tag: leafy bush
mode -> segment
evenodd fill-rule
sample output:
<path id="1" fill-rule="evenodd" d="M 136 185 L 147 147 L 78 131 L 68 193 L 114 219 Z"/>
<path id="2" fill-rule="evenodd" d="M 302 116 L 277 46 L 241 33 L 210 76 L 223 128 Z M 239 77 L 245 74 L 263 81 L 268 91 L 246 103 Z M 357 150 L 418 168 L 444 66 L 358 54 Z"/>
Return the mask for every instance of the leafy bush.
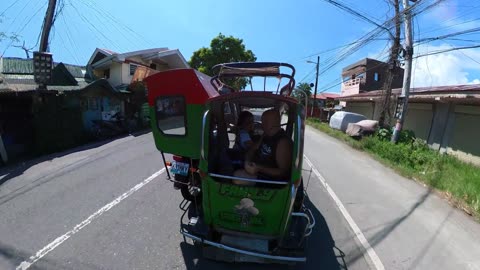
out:
<path id="1" fill-rule="evenodd" d="M 376 136 L 381 140 L 385 141 L 389 141 L 391 139 L 392 133 L 391 129 L 383 128 L 381 128 L 376 132 Z"/>
<path id="2" fill-rule="evenodd" d="M 416 137 L 414 132 L 411 130 L 402 130 L 399 135 L 399 137 L 398 142 L 410 144 L 414 141 Z"/>
<path id="3" fill-rule="evenodd" d="M 413 143 L 416 137 L 415 138 L 415 133 L 411 130 L 402 130 L 399 135 L 398 143 L 405 143 L 409 144 Z M 380 128 L 375 134 L 380 140 L 385 141 L 390 141 L 392 137 L 393 133 L 393 129 L 387 128 Z"/>

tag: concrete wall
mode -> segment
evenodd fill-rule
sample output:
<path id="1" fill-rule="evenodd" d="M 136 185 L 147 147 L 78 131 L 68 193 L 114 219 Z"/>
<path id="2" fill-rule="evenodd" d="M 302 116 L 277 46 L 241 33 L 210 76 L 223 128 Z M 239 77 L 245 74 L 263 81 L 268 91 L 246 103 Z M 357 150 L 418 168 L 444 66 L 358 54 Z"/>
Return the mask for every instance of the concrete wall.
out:
<path id="1" fill-rule="evenodd" d="M 365 116 L 369 119 L 372 119 L 374 115 L 374 103 L 372 102 L 354 102 L 356 103 L 351 102 L 347 102 L 347 106 L 345 109 L 346 111 L 361 114 Z"/>
<path id="2" fill-rule="evenodd" d="M 437 103 L 433 105 L 434 114 L 434 118 L 430 130 L 430 134 L 427 142 L 428 142 L 432 149 L 439 150 L 445 149 L 445 146 L 448 145 L 449 138 L 452 131 L 453 120 L 451 116 L 451 112 L 453 105 L 445 103 Z"/>
<path id="3" fill-rule="evenodd" d="M 457 105 L 453 111 L 454 117 L 455 117 L 454 126 L 450 142 L 447 148 L 447 152 L 467 161 L 480 165 L 480 106 L 471 106 Z"/>
<path id="4" fill-rule="evenodd" d="M 417 138 L 423 139 L 424 140 L 428 140 L 429 133 L 433 118 L 433 108 L 432 104 L 428 104 L 410 103 L 408 109 L 404 126 L 405 129 L 413 130 Z"/>
<path id="5" fill-rule="evenodd" d="M 465 161 L 480 165 L 480 106 L 474 106 L 458 105 L 447 103 L 410 103 L 409 108 L 403 129 L 413 130 L 416 136 L 421 139 L 426 140 L 432 149 L 445 153 L 452 154 Z M 381 107 L 379 102 L 347 102 L 345 110 L 351 112 L 362 114 L 371 119 L 378 120 Z M 396 121 L 392 121 L 392 125 Z"/>
<path id="6" fill-rule="evenodd" d="M 124 64 L 118 63 L 113 63 L 110 67 L 110 77 L 108 80 L 112 86 L 116 86 L 122 84 L 123 80 L 122 69 L 122 65 Z"/>
<path id="7" fill-rule="evenodd" d="M 130 75 L 130 64 L 128 63 L 123 63 L 122 66 L 122 83 L 125 84 L 130 84 L 133 77 L 133 75 Z"/>
<path id="8" fill-rule="evenodd" d="M 390 126 L 394 126 L 397 120 L 393 119 L 394 115 L 393 115 L 395 110 L 396 102 L 394 99 L 391 99 L 390 104 L 390 110 L 392 113 L 392 117 L 391 119 L 388 119 L 388 115 L 385 115 L 386 119 L 385 120 L 385 124 Z M 375 101 L 374 113 L 373 120 L 379 120 L 381 112 L 383 106 L 381 101 Z"/>

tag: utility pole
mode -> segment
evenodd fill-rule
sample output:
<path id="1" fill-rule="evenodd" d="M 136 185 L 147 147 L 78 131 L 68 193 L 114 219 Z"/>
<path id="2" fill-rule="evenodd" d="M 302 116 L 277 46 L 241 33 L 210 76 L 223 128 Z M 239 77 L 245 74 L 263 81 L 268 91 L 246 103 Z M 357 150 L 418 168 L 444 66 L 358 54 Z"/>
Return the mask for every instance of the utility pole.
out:
<path id="1" fill-rule="evenodd" d="M 56 0 L 49 0 L 49 2 L 44 22 L 44 26 L 43 26 L 40 44 L 39 48 L 39 52 L 47 52 L 48 50 L 48 44 L 50 31 L 53 24 L 53 19 L 56 6 Z"/>
<path id="2" fill-rule="evenodd" d="M 405 119 L 408 108 L 408 103 L 410 87 L 412 67 L 413 48 L 412 35 L 412 29 L 411 25 L 412 21 L 411 11 L 409 5 L 409 0 L 403 0 L 404 11 L 405 15 L 405 67 L 403 84 L 401 97 L 403 98 L 403 104 L 401 113 L 395 127 L 391 140 L 396 143 L 398 141 L 400 132 L 401 132 Z"/>
<path id="3" fill-rule="evenodd" d="M 399 0 L 394 0 L 393 2 L 395 14 L 394 20 L 395 22 L 395 31 L 394 35 L 390 34 L 392 41 L 388 63 L 388 68 L 386 72 L 385 80 L 383 86 L 384 93 L 382 97 L 381 103 L 382 105 L 379 118 L 379 126 L 384 127 L 386 121 L 388 126 L 391 120 L 391 101 L 392 85 L 397 69 L 398 57 L 400 46 L 400 25 L 401 27 Z"/>
<path id="4" fill-rule="evenodd" d="M 316 69 L 316 77 L 314 93 L 313 98 L 313 102 L 311 108 L 311 115 L 313 118 L 313 113 L 314 109 L 316 106 L 316 99 L 318 83 L 319 70 L 319 66 L 320 56 L 317 56 Z M 310 63 L 314 63 L 315 62 L 307 61 Z"/>
<path id="5" fill-rule="evenodd" d="M 39 51 L 33 53 L 34 77 L 35 82 L 38 84 L 38 90 L 47 90 L 46 85 L 50 82 L 52 73 L 53 63 L 53 59 L 52 55 L 48 52 L 49 36 L 52 25 L 53 25 L 56 6 L 56 0 L 49 0 L 49 2 L 44 21 L 41 37 L 39 48 Z"/>

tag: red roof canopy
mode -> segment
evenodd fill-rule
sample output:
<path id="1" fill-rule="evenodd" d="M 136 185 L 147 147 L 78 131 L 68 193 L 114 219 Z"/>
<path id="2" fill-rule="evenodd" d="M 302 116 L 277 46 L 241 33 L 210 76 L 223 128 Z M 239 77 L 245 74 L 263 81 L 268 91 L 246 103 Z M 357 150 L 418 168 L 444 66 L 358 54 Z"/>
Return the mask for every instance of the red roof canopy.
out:
<path id="1" fill-rule="evenodd" d="M 210 83 L 210 77 L 200 72 L 193 69 L 176 69 L 157 73 L 147 77 L 143 80 L 146 82 L 148 90 L 148 101 L 150 106 L 154 106 L 156 98 L 160 96 L 184 96 L 187 104 L 203 104 L 210 98 L 218 96 L 219 94 Z"/>

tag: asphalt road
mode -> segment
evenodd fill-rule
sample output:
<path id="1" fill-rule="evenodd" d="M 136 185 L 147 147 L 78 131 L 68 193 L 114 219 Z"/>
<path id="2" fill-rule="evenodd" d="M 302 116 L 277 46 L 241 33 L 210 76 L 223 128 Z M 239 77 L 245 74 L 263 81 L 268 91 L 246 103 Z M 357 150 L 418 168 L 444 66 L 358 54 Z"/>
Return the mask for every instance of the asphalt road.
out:
<path id="1" fill-rule="evenodd" d="M 229 265 L 202 259 L 200 252 L 190 243 L 184 243 L 178 231 L 179 225 L 181 196 L 165 178 L 160 155 L 155 148 L 151 133 L 135 137 L 131 136 L 102 144 L 97 144 L 25 163 L 19 166 L 2 170 L 0 178 L 0 269 L 14 269 L 20 266 L 29 269 L 222 269 L 281 269 L 288 268 L 268 265 Z M 304 162 L 304 178 L 308 185 L 309 203 L 318 223 L 309 241 L 308 262 L 294 269 L 376 269 L 380 266 L 390 269 L 480 269 L 480 226 L 424 188 L 409 180 L 403 179 L 361 153 L 357 152 L 326 136 L 307 129 L 306 138 L 306 155 L 316 169 L 312 173 L 308 162 Z M 374 249 L 365 249 L 367 243 Z"/>

